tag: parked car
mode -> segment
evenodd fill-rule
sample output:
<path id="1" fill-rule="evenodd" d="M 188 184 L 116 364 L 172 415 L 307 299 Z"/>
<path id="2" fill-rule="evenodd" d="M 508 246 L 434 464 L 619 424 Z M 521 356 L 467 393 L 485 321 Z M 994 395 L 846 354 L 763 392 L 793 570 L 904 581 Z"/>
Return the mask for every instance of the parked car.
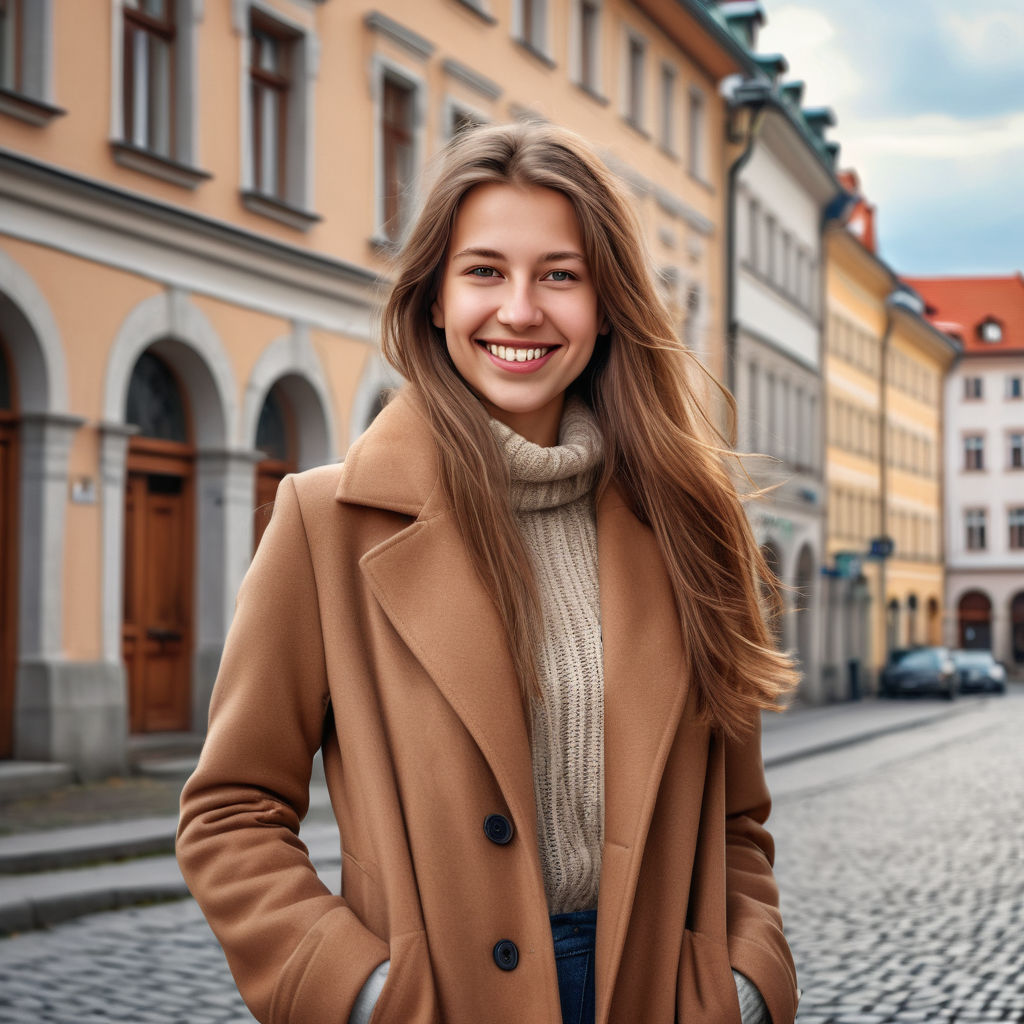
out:
<path id="1" fill-rule="evenodd" d="M 959 691 L 963 693 L 974 692 L 983 692 L 1006 693 L 1006 669 L 988 650 L 960 649 L 951 651 L 951 656 L 955 666 Z"/>
<path id="2" fill-rule="evenodd" d="M 956 696 L 958 687 L 956 669 L 949 650 L 944 647 L 921 647 L 894 651 L 881 676 L 881 690 L 884 696 L 896 696 L 906 694 L 931 693 L 940 695 L 951 701 Z"/>

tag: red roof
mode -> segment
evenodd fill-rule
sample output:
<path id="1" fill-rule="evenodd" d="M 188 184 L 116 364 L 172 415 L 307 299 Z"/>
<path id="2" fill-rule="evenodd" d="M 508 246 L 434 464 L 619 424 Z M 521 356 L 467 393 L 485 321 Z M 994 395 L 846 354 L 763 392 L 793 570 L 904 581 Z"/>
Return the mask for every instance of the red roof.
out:
<path id="1" fill-rule="evenodd" d="M 1018 274 L 1004 277 L 976 277 L 902 278 L 906 283 L 917 291 L 926 303 L 926 316 L 935 327 L 962 340 L 965 355 L 984 353 L 1024 353 L 1024 275 Z M 1001 335 L 1001 341 L 984 340 L 983 332 Z"/>

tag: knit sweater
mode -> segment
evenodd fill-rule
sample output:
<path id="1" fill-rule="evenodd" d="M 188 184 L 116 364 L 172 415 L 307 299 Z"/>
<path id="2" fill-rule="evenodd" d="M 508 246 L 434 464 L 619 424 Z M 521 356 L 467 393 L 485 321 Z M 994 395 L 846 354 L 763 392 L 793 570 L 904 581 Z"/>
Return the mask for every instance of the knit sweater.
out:
<path id="1" fill-rule="evenodd" d="M 602 440 L 595 419 L 583 403 L 569 401 L 562 419 L 557 446 L 541 447 L 526 440 L 495 419 L 491 429 L 510 467 L 512 507 L 529 555 L 538 590 L 543 630 L 535 651 L 541 698 L 533 703 L 532 752 L 539 849 L 549 913 L 556 914 L 597 906 L 603 833 L 603 667 L 597 563 L 597 547 L 593 489 L 601 466 Z"/>

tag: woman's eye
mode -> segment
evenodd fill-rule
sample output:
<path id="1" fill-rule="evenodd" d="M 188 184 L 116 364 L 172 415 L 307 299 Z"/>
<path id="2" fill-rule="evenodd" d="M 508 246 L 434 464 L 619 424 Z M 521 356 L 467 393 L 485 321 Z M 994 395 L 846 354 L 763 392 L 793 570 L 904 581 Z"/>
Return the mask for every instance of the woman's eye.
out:
<path id="1" fill-rule="evenodd" d="M 549 279 L 555 282 L 567 282 L 575 279 L 575 276 L 571 272 L 563 270 L 553 270 L 547 275 Z"/>
<path id="2" fill-rule="evenodd" d="M 497 271 L 491 267 L 477 267 L 470 270 L 470 275 L 485 278 L 497 277 Z"/>

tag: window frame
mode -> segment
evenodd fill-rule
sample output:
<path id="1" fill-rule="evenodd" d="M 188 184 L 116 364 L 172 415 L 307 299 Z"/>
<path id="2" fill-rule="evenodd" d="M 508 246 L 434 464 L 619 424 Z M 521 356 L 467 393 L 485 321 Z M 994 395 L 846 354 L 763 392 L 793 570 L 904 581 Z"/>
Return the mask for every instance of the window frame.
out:
<path id="1" fill-rule="evenodd" d="M 1024 470 L 1024 430 L 1010 430 L 1007 435 L 1007 468 L 1010 470 Z"/>
<path id="2" fill-rule="evenodd" d="M 695 83 L 691 83 L 688 90 L 687 115 L 687 169 L 690 176 L 701 184 L 709 185 L 707 161 L 708 157 L 707 136 L 709 116 L 708 111 L 708 99 L 706 91 Z"/>
<path id="3" fill-rule="evenodd" d="M 642 35 L 628 26 L 625 30 L 623 72 L 623 103 L 622 116 L 626 123 L 639 132 L 646 135 L 645 127 L 648 42 Z"/>
<path id="4" fill-rule="evenodd" d="M 552 67 L 554 63 L 550 54 L 551 37 L 550 28 L 550 12 L 548 0 L 515 0 L 513 12 L 513 36 L 517 44 Z"/>
<path id="5" fill-rule="evenodd" d="M 602 75 L 603 0 L 573 0 L 570 25 L 570 74 L 574 83 L 594 98 L 606 103 L 601 87 Z"/>
<path id="6" fill-rule="evenodd" d="M 978 552 L 987 550 L 988 509 L 983 507 L 972 507 L 963 509 L 965 550 Z"/>
<path id="7" fill-rule="evenodd" d="M 390 252 L 396 251 L 401 234 L 395 239 L 388 234 L 385 189 L 384 90 L 388 77 L 403 84 L 412 92 L 412 109 L 410 179 L 414 180 L 420 169 L 424 152 L 423 135 L 425 124 L 426 83 L 424 79 L 406 66 L 380 54 L 375 54 L 373 60 L 373 134 L 374 156 L 374 215 L 371 244 L 383 251 Z M 408 226 L 407 220 L 402 229 Z M 407 218 L 411 211 L 406 211 Z"/>
<path id="8" fill-rule="evenodd" d="M 315 84 L 318 73 L 319 41 L 312 28 L 283 14 L 265 0 L 241 0 L 235 7 L 235 26 L 240 46 L 241 103 L 240 116 L 241 176 L 240 190 L 242 202 L 247 209 L 301 231 L 308 230 L 322 219 L 314 210 L 314 177 Z M 253 24 L 260 24 L 263 31 L 277 35 L 288 44 L 291 75 L 282 135 L 285 149 L 284 186 L 278 195 L 269 194 L 258 188 L 254 155 L 255 138 L 251 67 Z"/>
<path id="9" fill-rule="evenodd" d="M 964 472 L 981 472 L 985 470 L 985 434 L 970 433 L 962 435 L 962 442 L 963 460 L 962 467 Z"/>
<path id="10" fill-rule="evenodd" d="M 963 388 L 962 399 L 965 401 L 980 401 L 984 400 L 984 379 L 981 375 L 963 376 Z"/>
<path id="11" fill-rule="evenodd" d="M 676 134 L 676 94 L 679 77 L 677 68 L 670 61 L 662 60 L 659 66 L 659 90 L 660 96 L 659 119 L 659 145 L 665 153 L 673 157 L 678 157 Z"/>
<path id="12" fill-rule="evenodd" d="M 6 0 L 17 14 L 12 33 L 8 38 L 15 70 L 8 84 L 0 81 L 0 113 L 41 128 L 67 112 L 54 102 L 54 64 L 53 0 Z"/>

